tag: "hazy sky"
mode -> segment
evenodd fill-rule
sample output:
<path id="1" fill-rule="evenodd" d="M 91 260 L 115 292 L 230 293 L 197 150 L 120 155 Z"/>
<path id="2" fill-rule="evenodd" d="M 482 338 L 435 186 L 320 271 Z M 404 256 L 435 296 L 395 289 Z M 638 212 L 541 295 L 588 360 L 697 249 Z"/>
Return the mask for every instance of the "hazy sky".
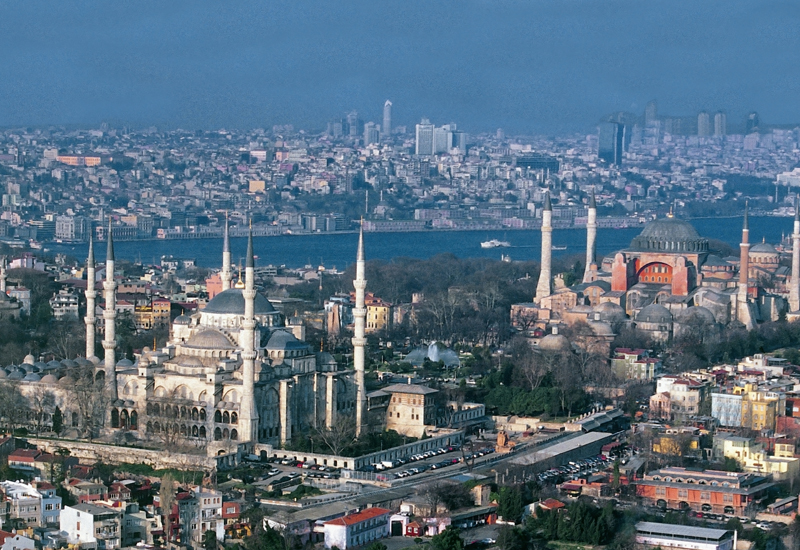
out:
<path id="1" fill-rule="evenodd" d="M 163 1 L 71 1 L 3 0 L 0 4 L 0 126 L 114 122 L 187 128 L 260 127 L 290 123 L 299 128 L 321 129 L 327 121 L 356 108 L 365 120 L 380 122 L 383 101 L 393 100 L 396 124 L 411 124 L 426 116 L 436 123 L 456 122 L 472 133 L 502 127 L 508 131 L 546 133 L 588 129 L 604 114 L 618 110 L 642 111 L 648 99 L 658 98 L 660 113 L 681 114 L 727 109 L 731 124 L 756 109 L 766 123 L 800 122 L 800 4 L 796 1 L 710 1 L 411 0 L 319 1 L 305 0 Z"/>

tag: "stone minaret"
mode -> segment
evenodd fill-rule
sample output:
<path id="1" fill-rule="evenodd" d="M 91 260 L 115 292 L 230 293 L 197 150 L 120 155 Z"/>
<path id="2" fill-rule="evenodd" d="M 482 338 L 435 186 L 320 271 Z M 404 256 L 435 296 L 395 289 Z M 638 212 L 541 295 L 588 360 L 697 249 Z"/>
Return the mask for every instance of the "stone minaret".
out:
<path id="1" fill-rule="evenodd" d="M 97 292 L 95 288 L 96 275 L 95 268 L 95 262 L 93 246 L 93 240 L 90 234 L 89 250 L 86 263 L 87 273 L 87 286 L 85 294 L 86 300 L 86 315 L 85 319 L 86 333 L 86 348 L 85 357 L 88 358 L 95 356 L 96 322 L 96 302 Z"/>
<path id="2" fill-rule="evenodd" d="M 102 344 L 105 352 L 104 357 L 104 364 L 106 387 L 109 397 L 112 401 L 117 398 L 117 393 L 115 351 L 116 346 L 115 333 L 116 305 L 115 293 L 116 287 L 114 276 L 115 263 L 111 221 L 109 219 L 109 225 L 107 241 L 106 278 L 103 284 L 105 296 L 105 309 L 103 315 L 105 326 L 105 336 Z"/>
<path id="3" fill-rule="evenodd" d="M 222 269 L 221 274 L 222 290 L 223 292 L 231 288 L 232 273 L 231 272 L 231 255 L 229 239 L 228 217 L 226 212 L 226 217 L 224 233 L 224 238 L 222 258 Z"/>
<path id="4" fill-rule="evenodd" d="M 545 198 L 544 208 L 542 213 L 541 240 L 541 264 L 535 299 L 537 303 L 542 299 L 548 297 L 551 293 L 551 265 L 552 243 L 552 206 L 549 191 L 548 191 Z"/>
<path id="5" fill-rule="evenodd" d="M 252 235 L 251 229 L 248 239 L 245 278 L 245 288 L 241 291 L 245 301 L 244 318 L 242 324 L 242 333 L 240 340 L 242 363 L 242 372 L 243 384 L 240 415 L 241 441 L 254 443 L 258 442 L 258 414 L 255 402 L 254 386 L 255 372 L 255 360 L 257 356 L 255 336 L 256 332 L 256 324 L 254 316 L 254 305 L 256 293 L 254 286 L 254 257 Z"/>
<path id="6" fill-rule="evenodd" d="M 749 248 L 750 250 L 749 237 L 748 206 L 746 201 L 743 225 L 742 236 L 742 240 L 740 244 L 740 267 L 737 302 L 738 302 L 738 313 L 737 318 L 741 322 L 749 329 L 753 328 L 753 321 L 749 312 L 748 297 L 749 271 Z"/>
<path id="7" fill-rule="evenodd" d="M 365 330 L 366 309 L 365 304 L 365 290 L 367 282 L 365 278 L 365 261 L 363 235 L 363 223 L 359 236 L 356 266 L 356 277 L 353 283 L 355 290 L 355 307 L 353 311 L 354 321 L 354 336 L 352 340 L 353 348 L 354 366 L 356 377 L 356 389 L 357 393 L 356 404 L 356 437 L 361 436 L 363 429 L 364 416 L 366 412 L 366 393 L 364 377 L 365 373 L 365 347 L 366 343 Z"/>
<path id="8" fill-rule="evenodd" d="M 587 230 L 587 239 L 586 262 L 583 283 L 591 282 L 591 266 L 595 263 L 596 249 L 597 221 L 597 213 L 595 196 L 595 192 L 593 187 L 588 209 Z"/>
<path id="9" fill-rule="evenodd" d="M 789 310 L 792 312 L 800 311 L 800 204 L 797 197 L 795 203 L 795 212 L 794 225 L 792 237 L 793 248 L 792 249 L 792 262 L 791 283 L 789 297 Z"/>
<path id="10" fill-rule="evenodd" d="M 2 294 L 4 300 L 7 290 L 7 258 L 3 257 L 0 263 L 0 291 Z"/>

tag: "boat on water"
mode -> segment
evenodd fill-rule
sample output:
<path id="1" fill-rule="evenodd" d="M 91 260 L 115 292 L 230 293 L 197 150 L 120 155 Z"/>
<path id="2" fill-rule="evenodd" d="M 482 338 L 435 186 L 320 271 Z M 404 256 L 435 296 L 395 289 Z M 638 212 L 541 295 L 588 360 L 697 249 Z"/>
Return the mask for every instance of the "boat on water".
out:
<path id="1" fill-rule="evenodd" d="M 567 249 L 567 246 L 552 246 L 551 249 L 554 250 L 558 251 L 562 251 Z"/>
<path id="2" fill-rule="evenodd" d="M 488 249 L 502 247 L 510 247 L 511 243 L 507 241 L 501 241 L 497 239 L 492 239 L 488 241 L 481 242 L 481 248 Z"/>

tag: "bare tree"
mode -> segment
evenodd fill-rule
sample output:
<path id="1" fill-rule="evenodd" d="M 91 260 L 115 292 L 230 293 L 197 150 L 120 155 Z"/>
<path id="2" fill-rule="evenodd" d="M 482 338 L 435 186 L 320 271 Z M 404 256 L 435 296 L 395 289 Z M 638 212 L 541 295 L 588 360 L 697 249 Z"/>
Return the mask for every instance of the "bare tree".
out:
<path id="1" fill-rule="evenodd" d="M 21 393 L 18 385 L 11 381 L 0 381 L 0 421 L 2 421 L 12 434 L 15 429 L 26 422 L 30 406 L 28 399 Z"/>
<path id="2" fill-rule="evenodd" d="M 519 337 L 512 342 L 511 349 L 512 359 L 516 367 L 515 371 L 530 390 L 536 390 L 540 385 L 550 370 L 551 366 L 548 356 L 537 352 L 533 350 L 528 342 L 525 338 Z"/>
<path id="3" fill-rule="evenodd" d="M 331 453 L 337 456 L 341 456 L 345 449 L 356 441 L 356 424 L 354 415 L 350 414 L 339 414 L 330 428 L 323 425 L 313 429 L 314 435 L 329 449 Z"/>
<path id="4" fill-rule="evenodd" d="M 46 387 L 40 384 L 36 384 L 29 393 L 28 397 L 34 417 L 34 425 L 36 434 L 39 434 L 44 426 L 45 418 L 53 413 L 55 406 L 55 395 Z"/>
<path id="5" fill-rule="evenodd" d="M 176 482 L 171 473 L 167 473 L 161 477 L 161 484 L 159 492 L 159 501 L 167 534 L 167 539 L 169 543 L 172 538 L 172 534 L 171 523 L 169 517 L 172 511 L 176 496 Z"/>
<path id="6" fill-rule="evenodd" d="M 54 322 L 48 336 L 48 342 L 52 348 L 52 351 L 58 358 L 65 359 L 78 356 L 84 351 L 83 346 L 85 335 L 85 327 L 75 319 L 67 319 Z"/>
<path id="7" fill-rule="evenodd" d="M 72 400 L 77 408 L 80 417 L 79 430 L 83 437 L 87 437 L 90 441 L 99 434 L 99 430 L 103 427 L 109 403 L 109 397 L 106 391 L 104 379 L 95 375 L 95 369 L 92 365 L 73 369 L 70 373 L 76 381 L 69 389 L 72 394 Z"/>

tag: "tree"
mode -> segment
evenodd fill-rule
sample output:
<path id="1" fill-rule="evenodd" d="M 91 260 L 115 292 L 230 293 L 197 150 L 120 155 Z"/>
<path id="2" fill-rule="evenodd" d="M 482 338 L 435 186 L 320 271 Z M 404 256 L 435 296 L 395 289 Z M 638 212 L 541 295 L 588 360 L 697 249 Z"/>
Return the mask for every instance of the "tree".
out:
<path id="1" fill-rule="evenodd" d="M 39 385 L 35 385 L 29 393 L 29 400 L 34 417 L 35 426 L 35 432 L 37 435 L 41 432 L 47 415 L 51 414 L 55 406 L 55 395 L 45 386 Z"/>
<path id="2" fill-rule="evenodd" d="M 53 413 L 52 420 L 52 429 L 55 434 L 60 435 L 63 428 L 63 415 L 61 409 L 57 406 L 56 406 Z"/>
<path id="3" fill-rule="evenodd" d="M 524 510 L 524 505 L 521 491 L 518 486 L 508 487 L 510 486 L 500 488 L 498 500 L 498 514 L 506 521 L 518 522 L 520 519 Z"/>
<path id="4" fill-rule="evenodd" d="M 342 456 L 342 453 L 356 441 L 356 424 L 354 415 L 340 414 L 328 429 L 326 425 L 314 429 L 314 434 L 333 455 Z"/>
<path id="5" fill-rule="evenodd" d="M 79 413 L 80 419 L 79 429 L 82 435 L 90 440 L 97 436 L 104 423 L 109 401 L 104 382 L 104 376 L 95 376 L 95 369 L 92 365 L 73 369 L 70 373 L 76 381 L 69 388 L 73 402 Z"/>
<path id="6" fill-rule="evenodd" d="M 170 517 L 176 496 L 176 483 L 172 473 L 166 473 L 161 479 L 161 484 L 159 492 L 159 501 L 162 512 L 164 523 L 167 527 L 167 540 L 172 541 L 172 529 Z"/>
<path id="7" fill-rule="evenodd" d="M 431 550 L 464 550 L 464 543 L 459 534 L 458 530 L 452 526 L 448 526 L 444 532 L 434 536 L 430 542 L 430 546 Z"/>
<path id="8" fill-rule="evenodd" d="M 215 531 L 207 530 L 203 536 L 203 546 L 204 550 L 217 550 L 218 543 Z"/>
<path id="9" fill-rule="evenodd" d="M 507 526 L 508 525 L 501 527 L 497 537 L 497 546 L 502 550 L 527 550 L 529 545 L 525 531 L 517 527 Z"/>
<path id="10" fill-rule="evenodd" d="M 0 421 L 13 433 L 16 428 L 23 424 L 26 420 L 30 407 L 29 401 L 20 391 L 18 385 L 10 381 L 0 381 Z"/>
<path id="11" fill-rule="evenodd" d="M 367 546 L 366 550 L 387 550 L 387 546 L 379 541 L 376 541 Z"/>

